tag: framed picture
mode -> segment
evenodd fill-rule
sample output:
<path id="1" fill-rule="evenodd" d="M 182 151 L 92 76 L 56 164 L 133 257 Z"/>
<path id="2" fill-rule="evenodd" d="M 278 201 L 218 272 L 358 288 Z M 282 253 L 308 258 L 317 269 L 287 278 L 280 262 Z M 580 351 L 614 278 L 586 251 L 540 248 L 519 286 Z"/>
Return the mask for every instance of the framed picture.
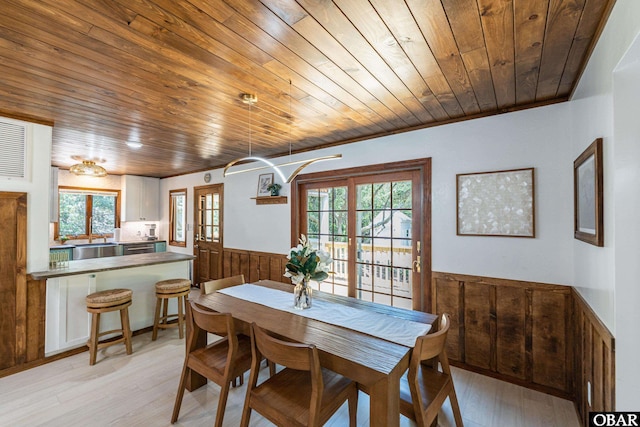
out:
<path id="1" fill-rule="evenodd" d="M 457 235 L 524 237 L 535 238 L 534 173 L 534 168 L 512 170 L 461 174 L 457 174 Z"/>
<path id="2" fill-rule="evenodd" d="M 603 167 L 602 138 L 597 138 L 574 162 L 574 237 L 578 239 L 596 246 L 604 246 L 603 213 Z"/>
<path id="3" fill-rule="evenodd" d="M 262 197 L 269 196 L 272 194 L 268 188 L 274 181 L 274 173 L 268 173 L 259 175 L 257 192 L 257 197 Z"/>

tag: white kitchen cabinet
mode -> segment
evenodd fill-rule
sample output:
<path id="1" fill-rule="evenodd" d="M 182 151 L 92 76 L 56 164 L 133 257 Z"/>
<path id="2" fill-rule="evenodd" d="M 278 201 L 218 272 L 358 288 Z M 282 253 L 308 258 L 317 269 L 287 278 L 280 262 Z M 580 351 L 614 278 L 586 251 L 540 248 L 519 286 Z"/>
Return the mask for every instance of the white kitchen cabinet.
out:
<path id="1" fill-rule="evenodd" d="M 123 198 L 122 203 L 122 221 L 157 221 L 160 219 L 159 198 L 160 186 L 159 179 L 155 178 L 129 175 L 124 175 L 122 183 Z"/>
<path id="2" fill-rule="evenodd" d="M 46 305 L 45 355 L 85 345 L 89 337 L 91 320 L 90 315 L 87 311 L 85 297 L 96 291 L 96 274 L 85 274 L 48 279 L 46 295 L 47 300 Z"/>
<path id="3" fill-rule="evenodd" d="M 59 212 L 59 206 L 58 183 L 58 177 L 59 167 L 50 166 L 50 183 L 49 206 L 49 223 L 58 222 Z"/>

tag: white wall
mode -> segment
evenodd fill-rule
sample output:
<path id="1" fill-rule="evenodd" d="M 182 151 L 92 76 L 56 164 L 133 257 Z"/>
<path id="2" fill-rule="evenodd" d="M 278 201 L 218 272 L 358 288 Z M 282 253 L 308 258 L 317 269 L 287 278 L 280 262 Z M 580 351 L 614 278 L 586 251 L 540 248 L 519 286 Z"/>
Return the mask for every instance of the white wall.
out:
<path id="1" fill-rule="evenodd" d="M 637 188 L 640 181 L 640 122 L 638 118 L 637 100 L 640 99 L 640 35 L 638 35 L 632 46 L 614 72 L 614 119 L 615 161 L 614 177 L 615 187 L 614 194 L 615 240 L 615 310 L 616 354 L 617 388 L 623 392 L 617 393 L 617 410 L 637 411 L 640 392 L 640 365 L 636 362 L 639 349 L 637 328 L 640 323 L 640 311 L 637 306 L 640 301 L 640 288 L 637 282 L 640 272 L 640 226 L 638 220 L 640 209 L 640 193 Z"/>
<path id="2" fill-rule="evenodd" d="M 577 157 L 596 137 L 604 137 L 604 217 L 605 248 L 600 248 L 578 241 L 574 241 L 574 279 L 576 288 L 616 337 L 616 410 L 637 411 L 640 392 L 640 369 L 637 363 L 637 355 L 640 351 L 637 329 L 640 319 L 637 308 L 640 298 L 637 281 L 639 270 L 638 266 L 640 233 L 636 216 L 640 206 L 637 186 L 640 181 L 640 127 L 637 115 L 637 101 L 640 96 L 640 86 L 638 82 L 640 54 L 640 2 L 632 0 L 618 0 L 586 68 L 571 102 L 572 124 L 571 128 L 573 157 Z"/>
<path id="3" fill-rule="evenodd" d="M 27 157 L 28 177 L 24 180 L 18 180 L 0 179 L 0 191 L 17 192 L 27 192 L 27 272 L 43 270 L 48 268 L 48 250 L 49 190 L 51 155 L 52 127 L 43 125 L 16 121 L 27 125 Z"/>
<path id="4" fill-rule="evenodd" d="M 573 207 L 572 202 L 572 155 L 567 123 L 570 118 L 568 104 L 557 104 L 548 107 L 533 109 L 395 135 L 294 156 L 293 160 L 319 155 L 342 153 L 343 159 L 318 163 L 306 168 L 304 173 L 428 157 L 432 158 L 432 240 L 433 270 L 504 278 L 564 284 L 572 284 Z M 536 238 L 456 236 L 456 173 L 502 170 L 534 166 L 536 177 Z M 279 253 L 286 253 L 290 246 L 290 205 L 256 205 L 254 200 L 259 174 L 269 171 L 256 171 L 222 178 L 220 170 L 213 170 L 211 183 L 224 182 L 224 247 Z M 188 205 L 193 206 L 193 185 L 204 185 L 203 173 L 165 179 L 161 181 L 163 222 L 161 227 L 166 228 L 168 209 L 168 193 L 169 189 L 188 188 Z M 188 236 L 189 248 L 171 251 L 191 253 L 192 230 Z M 284 185 L 281 194 L 288 195 L 290 186 Z M 191 209 L 188 214 L 189 224 L 194 223 Z M 286 167 L 285 176 L 296 167 Z M 288 157 L 275 162 L 285 162 Z"/>

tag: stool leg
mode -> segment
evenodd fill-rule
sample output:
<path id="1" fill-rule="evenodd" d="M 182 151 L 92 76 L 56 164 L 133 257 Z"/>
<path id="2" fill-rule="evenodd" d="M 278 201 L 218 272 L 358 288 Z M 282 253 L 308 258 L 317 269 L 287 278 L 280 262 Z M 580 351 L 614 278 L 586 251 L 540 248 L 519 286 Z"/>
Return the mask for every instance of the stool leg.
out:
<path id="1" fill-rule="evenodd" d="M 123 336 L 126 348 L 127 355 L 132 355 L 132 347 L 131 338 L 132 334 L 130 328 L 129 318 L 128 311 L 128 307 L 123 308 L 125 309 L 120 310 L 121 323 L 122 327 Z"/>
<path id="2" fill-rule="evenodd" d="M 168 311 L 169 299 L 167 298 L 163 298 L 163 314 L 162 321 L 161 323 L 165 325 L 169 323 L 168 318 Z"/>
<path id="3" fill-rule="evenodd" d="M 92 320 L 90 338 L 88 345 L 89 345 L 90 355 L 90 367 L 96 363 L 97 355 L 98 337 L 99 331 L 99 327 L 100 313 L 92 313 Z"/>
<path id="4" fill-rule="evenodd" d="M 152 336 L 152 341 L 155 341 L 157 338 L 158 326 L 160 319 L 160 313 L 162 301 L 162 299 L 158 297 L 156 297 L 156 307 L 155 312 L 153 329 Z"/>
<path id="5" fill-rule="evenodd" d="M 183 309 L 184 303 L 184 296 L 180 296 L 177 298 L 178 306 L 178 320 L 179 338 L 182 339 L 184 338 L 184 331 L 183 333 L 184 319 Z"/>

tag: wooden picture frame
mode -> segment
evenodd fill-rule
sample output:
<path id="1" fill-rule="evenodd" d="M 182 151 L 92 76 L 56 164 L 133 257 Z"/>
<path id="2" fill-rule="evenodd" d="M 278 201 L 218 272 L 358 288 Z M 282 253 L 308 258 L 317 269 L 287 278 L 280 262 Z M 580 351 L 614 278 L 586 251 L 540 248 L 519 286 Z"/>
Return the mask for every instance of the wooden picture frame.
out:
<path id="1" fill-rule="evenodd" d="M 604 246 L 603 199 L 603 138 L 597 138 L 574 162 L 574 238 L 599 247 Z"/>
<path id="2" fill-rule="evenodd" d="M 268 188 L 274 181 L 274 173 L 268 173 L 259 175 L 257 193 L 257 197 L 266 197 L 271 196 L 271 192 Z"/>
<path id="3" fill-rule="evenodd" d="M 535 238 L 535 199 L 534 168 L 524 168 L 511 170 L 457 174 L 456 179 L 457 198 L 456 199 L 457 235 L 464 236 L 490 236 Z"/>

